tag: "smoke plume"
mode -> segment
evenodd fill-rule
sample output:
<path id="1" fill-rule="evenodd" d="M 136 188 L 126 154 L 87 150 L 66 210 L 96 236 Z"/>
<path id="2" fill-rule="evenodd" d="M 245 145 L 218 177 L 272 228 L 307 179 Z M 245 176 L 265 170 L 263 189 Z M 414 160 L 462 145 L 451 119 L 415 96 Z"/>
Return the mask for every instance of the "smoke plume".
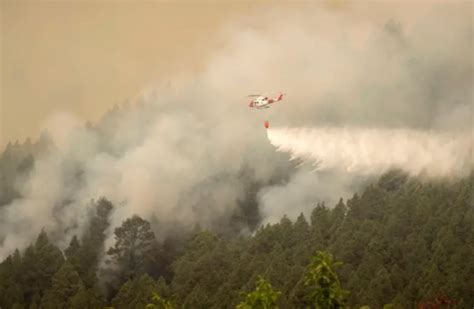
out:
<path id="1" fill-rule="evenodd" d="M 207 68 L 197 75 L 170 77 L 171 83 L 152 85 L 130 104 L 108 112 L 97 124 L 72 127 L 60 121 L 76 117 L 53 117 L 52 135 L 61 137 L 57 150 L 38 158 L 28 179 L 17 186 L 22 197 L 0 208 L 0 257 L 26 246 L 44 227 L 63 248 L 72 236 L 81 233 L 87 224 L 90 200 L 105 196 L 116 205 L 111 220 L 111 228 L 119 226 L 125 218 L 137 213 L 146 219 L 155 218 L 160 237 L 165 237 L 169 226 L 212 226 L 216 221 L 230 216 L 248 199 L 253 201 L 263 221 L 274 221 L 287 213 L 292 219 L 301 212 L 306 212 L 319 201 L 326 201 L 329 206 L 340 197 L 348 197 L 369 177 L 393 166 L 401 168 L 415 175 L 422 173 L 435 177 L 459 175 L 472 166 L 466 162 L 472 159 L 467 145 L 473 142 L 465 132 L 472 132 L 472 3 L 436 4 L 370 4 L 351 4 L 338 6 L 302 4 L 263 9 L 250 16 L 232 21 L 222 30 L 223 46 L 209 57 Z M 275 93 L 281 90 L 287 94 L 285 100 L 264 111 L 248 110 L 246 94 L 258 92 Z M 304 165 L 297 168 L 289 161 L 290 155 L 317 164 L 318 169 Z M 290 129 L 270 129 L 267 136 L 262 124 L 267 119 L 272 126 Z M 249 191 L 258 191 L 254 197 L 249 197 Z"/>

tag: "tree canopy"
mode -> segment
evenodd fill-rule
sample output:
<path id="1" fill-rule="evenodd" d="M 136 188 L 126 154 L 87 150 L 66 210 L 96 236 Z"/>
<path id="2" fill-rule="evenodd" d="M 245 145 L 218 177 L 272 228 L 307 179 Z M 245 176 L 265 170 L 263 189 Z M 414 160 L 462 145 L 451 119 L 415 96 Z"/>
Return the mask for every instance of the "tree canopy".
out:
<path id="1" fill-rule="evenodd" d="M 430 181 L 407 177 L 391 171 L 346 201 L 341 200 L 335 205 L 317 204 L 307 218 L 303 213 L 293 221 L 283 216 L 279 222 L 258 227 L 252 235 L 220 233 L 215 230 L 190 227 L 181 234 L 157 238 L 149 221 L 138 216 L 130 217 L 114 230 L 114 242 L 109 248 L 105 248 L 110 215 L 114 207 L 110 201 L 103 199 L 91 202 L 90 224 L 84 233 L 71 238 L 70 245 L 60 249 L 51 240 L 46 230 L 41 231 L 36 240 L 23 250 L 17 250 L 0 262 L 0 307 L 5 308 L 98 308 L 105 306 L 120 308 L 199 308 L 358 308 L 362 306 L 373 308 L 405 308 L 449 305 L 458 308 L 474 307 L 474 261 L 474 210 L 472 194 L 472 176 L 454 181 Z"/>

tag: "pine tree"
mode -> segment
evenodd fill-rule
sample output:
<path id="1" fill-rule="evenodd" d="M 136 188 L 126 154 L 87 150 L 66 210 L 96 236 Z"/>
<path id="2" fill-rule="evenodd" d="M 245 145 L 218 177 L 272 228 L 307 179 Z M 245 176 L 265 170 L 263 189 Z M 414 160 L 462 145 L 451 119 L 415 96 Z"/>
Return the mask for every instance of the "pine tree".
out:
<path id="1" fill-rule="evenodd" d="M 342 199 L 343 198 L 341 198 L 330 214 L 330 226 L 331 226 L 329 231 L 331 239 L 331 242 L 334 242 L 334 240 L 337 234 L 339 228 L 341 227 L 346 214 L 347 209 Z"/>
<path id="2" fill-rule="evenodd" d="M 329 233 L 331 226 L 330 217 L 330 213 L 329 209 L 325 207 L 324 203 L 320 204 L 318 204 L 313 210 L 311 214 L 311 228 L 312 232 L 311 239 L 311 243 L 316 247 L 322 249 L 326 248 L 327 246 L 330 235 Z"/>
<path id="3" fill-rule="evenodd" d="M 23 290 L 21 284 L 18 279 L 21 274 L 21 262 L 21 256 L 18 249 L 13 254 L 7 257 L 0 265 L 0 307 L 8 308 L 13 306 L 13 304 L 17 303 L 21 303 L 23 300 Z"/>
<path id="4" fill-rule="evenodd" d="M 80 249 L 80 244 L 78 239 L 76 235 L 74 235 L 70 242 L 69 246 L 68 247 L 65 251 L 65 255 L 68 260 L 74 259 L 77 256 Z"/>
<path id="5" fill-rule="evenodd" d="M 42 308 L 48 309 L 63 308 L 72 308 L 71 299 L 77 294 L 84 290 L 84 286 L 79 274 L 75 271 L 74 266 L 69 262 L 67 260 L 54 276 L 52 280 L 52 285 L 46 292 L 42 299 L 41 304 Z"/>
<path id="6" fill-rule="evenodd" d="M 391 302 L 394 297 L 394 291 L 392 283 L 390 279 L 390 275 L 383 266 L 376 274 L 369 284 L 369 289 L 365 292 L 369 294 L 368 299 L 369 299 L 369 303 L 373 307 L 380 307 L 386 304 Z"/>
<path id="7" fill-rule="evenodd" d="M 115 297 L 112 302 L 114 308 L 119 309 L 138 309 L 145 308 L 147 304 L 152 302 L 153 293 L 157 290 L 158 287 L 156 282 L 148 274 L 143 274 L 142 276 L 133 279 L 129 279 L 120 289 L 118 293 Z"/>
<path id="8" fill-rule="evenodd" d="M 120 227 L 116 228 L 114 232 L 116 242 L 114 246 L 107 251 L 110 260 L 108 261 L 119 268 L 121 272 L 121 280 L 131 279 L 140 275 L 147 271 L 147 270 L 150 265 L 150 258 L 154 249 L 157 245 L 154 233 L 152 231 L 149 223 L 138 216 L 134 216 L 124 221 Z"/>
<path id="9" fill-rule="evenodd" d="M 80 242 L 76 239 L 72 239 L 69 247 L 67 250 L 66 255 L 68 259 L 75 267 L 82 279 L 86 288 L 93 288 L 97 281 L 97 273 L 100 259 L 103 252 L 105 251 L 104 244 L 106 237 L 106 231 L 110 224 L 109 221 L 109 217 L 113 209 L 113 204 L 108 200 L 104 198 L 100 198 L 97 202 L 93 202 L 91 206 L 92 213 L 90 217 L 89 228 L 87 229 L 82 237 Z"/>
<path id="10" fill-rule="evenodd" d="M 26 249 L 22 259 L 22 273 L 20 277 L 21 283 L 24 290 L 24 301 L 26 304 L 30 304 L 35 294 L 39 294 L 41 298 L 46 290 L 51 286 L 53 276 L 57 272 L 64 262 L 63 254 L 58 247 L 50 243 L 49 239 L 44 229 L 39 235 L 34 245 L 31 245 Z"/>
<path id="11" fill-rule="evenodd" d="M 71 307 L 68 307 L 72 309 L 95 308 L 102 308 L 105 302 L 102 296 L 98 292 L 91 289 L 82 289 L 72 297 L 69 302 Z"/>

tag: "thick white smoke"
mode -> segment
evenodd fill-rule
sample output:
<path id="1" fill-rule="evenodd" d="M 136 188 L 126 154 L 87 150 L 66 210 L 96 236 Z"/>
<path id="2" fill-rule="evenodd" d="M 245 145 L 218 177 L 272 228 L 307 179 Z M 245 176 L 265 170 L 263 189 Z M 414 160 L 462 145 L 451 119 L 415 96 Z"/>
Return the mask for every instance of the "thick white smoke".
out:
<path id="1" fill-rule="evenodd" d="M 254 15 L 235 21 L 223 31 L 226 43 L 211 56 L 205 70 L 195 76 L 166 79 L 172 81 L 172 88 L 158 86 L 132 102 L 132 106 L 108 113 L 96 127 L 72 127 L 60 121 L 71 117 L 53 117 L 53 135 L 60 138 L 57 152 L 36 159 L 34 168 L 27 181 L 17 185 L 22 197 L 0 209 L 0 258 L 18 248 L 23 248 L 44 228 L 53 234 L 60 245 L 65 246 L 71 237 L 85 229 L 90 200 L 105 196 L 117 205 L 111 220 L 111 228 L 119 226 L 124 219 L 134 214 L 148 218 L 153 217 L 163 224 L 207 224 L 233 211 L 253 183 L 268 184 L 259 193 L 260 208 L 267 221 L 276 220 L 286 213 L 292 218 L 323 200 L 329 204 L 352 193 L 364 177 L 359 173 L 347 173 L 348 167 L 363 173 L 378 172 L 394 165 L 414 173 L 426 172 L 441 176 L 461 172 L 466 157 L 465 138 L 456 134 L 472 128 L 472 33 L 471 4 L 374 5 L 369 9 L 363 5 L 329 7 L 305 4 L 259 11 Z M 267 118 L 275 126 L 327 128 L 310 130 L 269 130 L 270 140 L 281 150 L 313 162 L 318 161 L 325 170 L 315 173 L 305 167 L 291 170 L 288 159 L 269 143 L 262 125 Z M 276 92 L 281 90 L 288 94 L 286 100 L 265 111 L 248 110 L 246 94 L 256 92 Z M 370 127 L 370 130 L 348 130 L 340 126 Z M 286 182 L 275 183 L 276 175 L 283 175 Z"/>

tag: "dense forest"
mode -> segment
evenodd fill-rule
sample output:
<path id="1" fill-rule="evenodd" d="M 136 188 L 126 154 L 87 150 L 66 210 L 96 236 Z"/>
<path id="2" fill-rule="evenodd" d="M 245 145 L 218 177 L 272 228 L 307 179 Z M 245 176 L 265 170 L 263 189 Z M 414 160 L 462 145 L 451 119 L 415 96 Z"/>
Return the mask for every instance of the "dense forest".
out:
<path id="1" fill-rule="evenodd" d="M 40 127 L 50 130 L 35 138 L 0 145 L 0 185 L 0 309 L 139 309 L 197 309 L 224 308 L 247 309 L 303 308 L 406 309 L 474 309 L 474 199 L 472 10 L 474 1 L 428 1 L 405 2 L 394 1 L 235 1 L 227 8 L 197 1 L 102 1 L 107 7 L 92 1 L 47 1 L 41 6 L 34 1 L 0 1 L 7 49 L 2 76 L 8 90 L 1 98 L 9 102 L 6 138 L 35 132 Z M 95 119 L 99 110 L 139 89 L 143 90 Z M 94 122 L 84 122 L 87 115 L 94 116 Z M 38 113 L 24 118 L 22 112 Z"/>
<path id="2" fill-rule="evenodd" d="M 92 201 L 88 227 L 85 232 L 72 238 L 68 247 L 59 248 L 45 230 L 25 249 L 17 250 L 0 263 L 0 308 L 142 308 L 158 300 L 154 308 L 246 308 L 245 299 L 253 299 L 262 293 L 269 293 L 271 301 L 280 308 L 325 308 L 311 301 L 311 297 L 318 294 L 317 284 L 308 284 L 308 277 L 315 268 L 315 259 L 326 259 L 335 265 L 328 271 L 334 276 L 341 302 L 332 306 L 381 308 L 389 303 L 395 308 L 443 308 L 472 308 L 474 304 L 474 239 L 473 176 L 452 180 L 426 180 L 407 176 L 402 171 L 390 171 L 347 200 L 333 205 L 317 204 L 308 217 L 301 214 L 294 222 L 284 216 L 277 224 L 260 225 L 251 233 L 229 233 L 228 229 L 192 227 L 165 237 L 156 234 L 156 223 L 134 215 L 113 230 L 114 243 L 107 248 L 106 242 L 109 218 L 115 206 L 105 197 Z M 22 145 L 9 145 L 0 159 L 0 170 L 3 177 L 22 177 L 34 163 L 33 155 L 52 145 L 44 136 L 38 143 Z M 13 199 L 18 193 L 8 183 L 1 181 L 2 205 Z"/>

